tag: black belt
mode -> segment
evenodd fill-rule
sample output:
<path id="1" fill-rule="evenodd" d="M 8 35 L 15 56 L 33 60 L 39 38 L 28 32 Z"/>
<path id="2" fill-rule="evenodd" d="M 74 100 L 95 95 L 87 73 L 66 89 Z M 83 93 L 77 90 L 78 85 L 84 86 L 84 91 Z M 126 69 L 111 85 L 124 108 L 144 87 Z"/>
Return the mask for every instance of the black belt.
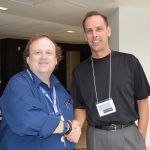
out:
<path id="1" fill-rule="evenodd" d="M 119 129 L 125 128 L 129 126 L 134 124 L 134 122 L 130 122 L 125 124 L 119 123 L 113 123 L 101 125 L 96 125 L 93 127 L 100 129 L 110 131 L 115 131 Z"/>

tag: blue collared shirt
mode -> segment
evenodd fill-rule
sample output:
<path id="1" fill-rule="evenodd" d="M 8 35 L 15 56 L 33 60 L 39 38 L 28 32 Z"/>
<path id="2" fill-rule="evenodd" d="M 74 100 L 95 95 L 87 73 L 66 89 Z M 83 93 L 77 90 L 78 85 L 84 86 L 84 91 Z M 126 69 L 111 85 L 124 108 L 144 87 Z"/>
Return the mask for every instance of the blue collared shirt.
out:
<path id="1" fill-rule="evenodd" d="M 63 116 L 66 121 L 73 119 L 73 115 L 72 100 L 70 96 L 55 76 L 51 74 L 50 80 L 51 86 L 50 88 L 38 78 L 35 74 L 32 73 L 33 81 L 26 70 L 17 74 L 11 78 L 7 85 L 1 98 L 1 108 L 3 117 L 0 130 L 0 149 L 5 150 L 36 150 L 65 150 L 64 144 L 61 140 L 62 134 L 52 134 L 59 123 L 60 117 L 55 114 L 54 110 L 52 105 L 41 91 L 39 87 L 41 86 L 48 91 L 50 96 L 52 96 L 52 87 L 55 86 L 56 90 L 57 101 L 57 105 L 60 112 Z M 67 144 L 68 150 L 72 150 L 74 148 L 74 144 L 66 140 Z"/>

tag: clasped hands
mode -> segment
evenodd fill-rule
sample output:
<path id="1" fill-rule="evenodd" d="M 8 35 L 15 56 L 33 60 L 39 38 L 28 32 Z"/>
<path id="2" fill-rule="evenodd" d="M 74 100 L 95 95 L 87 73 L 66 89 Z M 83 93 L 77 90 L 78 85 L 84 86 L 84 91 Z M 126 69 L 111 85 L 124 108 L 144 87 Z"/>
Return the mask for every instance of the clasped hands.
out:
<path id="1" fill-rule="evenodd" d="M 79 122 L 75 120 L 69 122 L 72 124 L 72 131 L 67 135 L 64 136 L 70 141 L 76 143 L 78 143 L 81 133 L 81 128 Z"/>

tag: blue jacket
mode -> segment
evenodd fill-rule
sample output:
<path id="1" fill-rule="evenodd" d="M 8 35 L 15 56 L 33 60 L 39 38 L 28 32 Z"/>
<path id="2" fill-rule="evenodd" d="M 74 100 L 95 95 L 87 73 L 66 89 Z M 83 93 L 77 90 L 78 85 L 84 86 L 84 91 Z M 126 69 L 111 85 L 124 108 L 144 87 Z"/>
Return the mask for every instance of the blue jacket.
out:
<path id="1" fill-rule="evenodd" d="M 58 125 L 60 120 L 59 116 L 55 115 L 52 105 L 41 91 L 39 86 L 46 86 L 36 75 L 32 73 L 33 81 L 26 70 L 24 70 L 11 78 L 6 87 L 0 101 L 1 103 L 1 109 L 3 118 L 0 126 L 0 150 L 67 150 L 74 150 L 74 144 L 66 140 L 66 147 L 61 140 L 63 134 L 52 134 Z M 51 75 L 50 80 L 51 86 L 49 94 L 51 96 L 52 87 L 55 86 L 57 99 L 57 105 L 59 110 L 63 116 L 65 120 L 73 120 L 73 115 L 72 100 L 70 96 L 61 84 L 54 75 Z"/>

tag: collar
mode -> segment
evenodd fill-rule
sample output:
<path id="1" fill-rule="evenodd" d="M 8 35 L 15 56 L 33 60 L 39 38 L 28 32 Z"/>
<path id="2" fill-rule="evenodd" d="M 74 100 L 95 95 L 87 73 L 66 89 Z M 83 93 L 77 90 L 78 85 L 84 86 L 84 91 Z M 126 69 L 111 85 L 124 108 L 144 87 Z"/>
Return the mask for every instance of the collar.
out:
<path id="1" fill-rule="evenodd" d="M 33 81 L 36 86 L 36 87 L 40 87 L 39 86 L 44 84 L 45 85 L 47 86 L 44 82 L 39 79 L 31 70 L 29 67 L 28 69 L 30 72 L 33 78 Z M 51 74 L 50 79 L 49 78 L 50 81 L 50 86 L 51 84 L 50 88 L 51 87 L 55 86 L 60 83 L 59 81 L 54 74 Z M 28 76 L 30 77 L 29 74 Z M 28 73 L 27 72 L 27 74 L 28 74 Z"/>

